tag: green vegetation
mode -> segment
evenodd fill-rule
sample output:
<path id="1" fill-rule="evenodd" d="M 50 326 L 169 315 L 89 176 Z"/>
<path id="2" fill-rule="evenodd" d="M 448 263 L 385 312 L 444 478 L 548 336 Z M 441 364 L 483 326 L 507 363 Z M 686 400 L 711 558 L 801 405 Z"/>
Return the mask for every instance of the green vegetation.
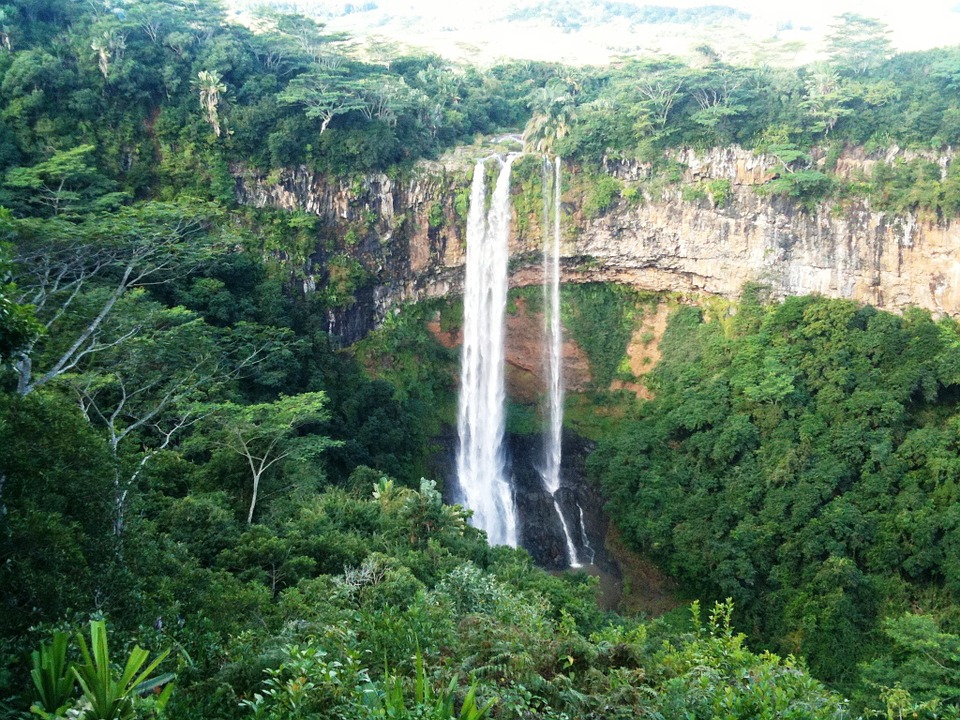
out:
<path id="1" fill-rule="evenodd" d="M 960 330 L 952 320 L 933 321 L 925 312 L 909 311 L 901 318 L 848 302 L 815 298 L 789 298 L 781 304 L 762 304 L 758 289 L 749 288 L 732 323 L 703 322 L 699 309 L 682 307 L 674 315 L 661 345 L 663 358 L 652 376 L 655 398 L 613 436 L 604 438 L 590 465 L 609 496 L 608 507 L 628 540 L 657 559 L 694 597 L 733 597 L 741 623 L 754 629 L 753 641 L 807 658 L 813 673 L 869 705 L 878 689 L 898 687 L 919 703 L 937 699 L 952 705 L 956 696 L 948 691 L 957 659 L 948 660 L 957 622 L 954 511 L 957 404 Z M 946 661 L 924 673 L 928 661 L 917 656 L 921 645 Z"/>
<path id="2" fill-rule="evenodd" d="M 600 175 L 586 181 L 586 189 L 582 207 L 585 216 L 590 220 L 598 217 L 611 206 L 620 194 L 622 189 L 621 183 L 615 178 L 605 175 Z"/>
<path id="3" fill-rule="evenodd" d="M 131 720 L 137 716 L 136 705 L 138 694 L 147 690 L 149 685 L 156 687 L 156 681 L 150 681 L 150 675 L 163 662 L 169 651 L 165 651 L 148 664 L 149 653 L 137 645 L 133 648 L 119 676 L 115 675 L 110 659 L 106 627 L 104 621 L 91 621 L 90 626 L 91 642 L 89 646 L 83 636 L 78 634 L 77 639 L 82 661 L 71 668 L 82 691 L 84 701 L 90 708 L 84 712 L 84 717 L 90 720 Z M 170 696 L 168 691 L 164 701 Z"/>
<path id="4" fill-rule="evenodd" d="M 952 91 L 957 61 L 955 48 L 893 55 L 881 27 L 868 18 L 850 15 L 842 17 L 829 38 L 833 53 L 827 62 L 794 69 L 767 65 L 755 67 L 728 64 L 708 52 L 698 68 L 670 58 L 628 60 L 613 67 L 568 72 L 569 81 L 577 90 L 570 100 L 573 123 L 556 148 L 559 153 L 598 165 L 604 155 L 616 154 L 650 161 L 659 158 L 666 148 L 740 145 L 762 151 L 775 144 L 792 144 L 801 149 L 832 143 L 850 143 L 882 148 L 891 146 L 939 149 L 956 144 L 957 101 Z"/>
<path id="5" fill-rule="evenodd" d="M 443 301 L 433 301 L 405 307 L 399 312 L 387 318 L 381 328 L 371 333 L 354 347 L 355 355 L 371 375 L 388 382 L 397 398 L 414 409 L 416 433 L 421 443 L 439 433 L 443 423 L 455 423 L 457 386 L 459 369 L 457 352 L 443 347 L 427 330 L 426 323 L 439 311 L 441 330 L 457 327 L 462 320 L 462 305 L 451 307 Z"/>
<path id="6" fill-rule="evenodd" d="M 534 568 L 524 552 L 490 547 L 457 507 L 445 506 L 433 482 L 423 480 L 413 489 L 366 466 L 343 474 L 336 463 L 278 464 L 271 492 L 262 494 L 252 523 L 248 522 L 243 468 L 196 424 L 176 450 L 156 455 L 128 491 L 133 507 L 119 531 L 113 520 L 113 483 L 102 471 L 112 463 L 107 434 L 83 416 L 69 397 L 45 388 L 23 397 L 5 396 L 3 408 L 6 529 L 3 547 L 4 694 L 11 712 L 23 711 L 32 701 L 53 715 L 84 706 L 67 675 L 74 666 L 91 707 L 83 717 L 336 717 L 352 720 L 387 717 L 474 718 L 564 717 L 604 718 L 682 712 L 707 720 L 716 709 L 738 703 L 775 712 L 782 707 L 834 708 L 838 700 L 790 662 L 748 652 L 729 626 L 727 609 L 702 627 L 698 618 L 680 628 L 605 616 L 595 608 L 593 583 L 583 576 L 554 577 Z M 34 655 L 35 697 L 18 649 L 44 643 L 52 628 L 79 627 L 94 609 L 111 619 L 112 647 L 139 643 L 166 651 L 148 666 L 145 649 L 132 648 L 120 669 L 110 659 L 103 622 L 93 622 L 91 644 L 81 643 L 79 657 L 70 653 L 64 632 Z M 136 690 L 166 682 L 163 699 L 139 698 Z M 130 447 L 123 460 L 139 463 L 143 449 Z M 295 483 L 295 494 L 275 491 Z M 826 710 L 809 717 L 837 717 Z"/>
<path id="7" fill-rule="evenodd" d="M 608 388 L 615 377 L 617 369 L 625 355 L 637 321 L 643 311 L 643 305 L 656 301 L 656 296 L 643 294 L 623 286 L 604 283 L 589 283 L 562 286 L 561 309 L 563 324 L 574 340 L 582 347 L 589 357 L 594 391 Z"/>
<path id="8" fill-rule="evenodd" d="M 454 66 L 436 56 L 395 58 L 388 67 L 352 60 L 345 37 L 329 34 L 306 16 L 262 12 L 255 31 L 228 23 L 225 10 L 214 1 L 156 0 L 107 11 L 60 0 L 36 4 L 14 0 L 2 5 L 2 52 L 0 64 L 0 203 L 20 213 L 68 214 L 157 195 L 170 199 L 178 193 L 230 201 L 233 190 L 230 163 L 272 168 L 305 164 L 318 170 L 346 174 L 384 169 L 435 154 L 461 139 L 519 125 L 526 120 L 526 95 L 541 83 L 548 66 L 514 63 L 485 71 Z"/>
<path id="9" fill-rule="evenodd" d="M 394 58 L 386 65 L 357 61 L 344 40 L 301 16 L 262 12 L 256 31 L 232 25 L 213 0 L 148 0 L 109 7 L 65 0 L 0 0 L 0 624 L 0 714 L 60 718 L 492 718 L 496 720 L 663 717 L 843 718 L 848 708 L 804 668 L 849 694 L 857 705 L 888 716 L 955 717 L 959 679 L 956 414 L 960 337 L 955 324 L 910 311 L 902 319 L 842 302 L 800 297 L 772 307 L 747 296 L 734 319 L 704 323 L 695 309 L 680 308 L 663 343 L 655 400 L 637 410 L 610 391 L 646 297 L 599 283 L 564 289 L 564 323 L 592 361 L 593 388 L 571 401 L 571 417 L 602 443 L 592 462 L 626 538 L 658 559 L 694 595 L 719 601 L 710 613 L 645 622 L 600 612 L 586 575 L 546 575 L 521 550 L 489 547 L 460 507 L 446 505 L 429 472 L 436 439 L 455 416 L 456 355 L 426 328 L 437 317 L 442 332 L 461 323 L 462 307 L 440 301 L 393 309 L 381 327 L 345 351 L 329 333 L 381 278 L 365 251 L 377 245 L 378 217 L 364 207 L 340 227 L 306 213 L 235 207 L 237 167 L 257 166 L 275 181 L 292 165 L 346 178 L 355 197 L 372 170 L 402 178 L 413 163 L 480 134 L 523 126 L 528 146 L 574 158 L 587 168 L 584 214 L 598 217 L 620 197 L 632 203 L 683 176 L 671 148 L 738 143 L 767 152 L 779 165 L 766 190 L 806 203 L 864 193 L 880 208 L 948 216 L 958 210 L 957 172 L 915 155 L 843 183 L 810 160 L 814 143 L 938 148 L 958 141 L 957 51 L 891 55 L 881 27 L 852 15 L 833 34 L 829 64 L 792 70 L 733 67 L 709 56 L 701 68 L 666 59 L 584 69 L 518 62 L 481 71 L 428 56 Z M 724 7 L 629 9 L 612 4 L 604 12 L 636 22 L 684 22 L 730 15 Z M 534 159 L 517 163 L 523 221 L 541 217 L 540 164 Z M 596 170 L 603 159 L 634 158 L 650 163 L 650 178 L 628 186 Z M 724 205 L 732 184 L 720 179 L 696 186 L 689 198 Z M 510 428 L 529 431 L 540 424 L 530 407 L 514 404 Z M 445 202 L 426 207 L 429 231 L 443 231 Z M 755 653 L 731 626 L 736 616 L 756 644 L 783 654 Z M 461 187 L 451 205 L 462 223 L 469 198 Z"/>
<path id="10" fill-rule="evenodd" d="M 947 216 L 956 214 L 953 171 L 922 159 L 899 160 L 910 169 L 896 167 L 876 179 L 876 185 L 834 176 L 836 156 L 844 145 L 864 146 L 868 151 L 883 151 L 893 146 L 935 154 L 957 145 L 960 109 L 955 91 L 960 57 L 956 48 L 894 54 L 882 22 L 850 13 L 840 16 L 827 39 L 829 60 L 800 68 L 725 63 L 708 45 L 698 48 L 702 61 L 692 65 L 670 57 L 627 59 L 610 68 L 557 69 L 529 101 L 531 116 L 525 132 L 528 148 L 559 154 L 593 170 L 617 157 L 649 164 L 650 172 L 644 183 L 655 198 L 662 184 L 676 181 L 663 165 L 677 148 L 704 149 L 737 145 L 772 156 L 771 178 L 759 192 L 789 197 L 808 207 L 826 198 L 870 197 L 889 210 L 920 209 Z M 608 185 L 586 195 L 584 210 L 589 218 L 600 214 L 616 193 L 607 175 L 599 176 Z M 559 25 L 578 24 L 576 7 L 561 5 L 529 10 L 534 14 L 557 14 Z M 722 205 L 729 192 L 699 186 L 685 190 L 690 200 L 711 194 L 715 205 Z M 905 191 L 889 199 L 886 181 L 896 174 Z M 830 149 L 824 163 L 814 164 L 810 151 L 815 147 Z M 724 10 L 711 6 L 674 11 L 681 14 Z M 627 6 L 606 3 L 605 11 L 615 14 L 627 11 Z"/>
<path id="11" fill-rule="evenodd" d="M 684 201 L 700 201 L 709 199 L 710 203 L 715 207 L 721 207 L 727 203 L 732 191 L 732 182 L 725 178 L 707 181 L 702 181 L 692 185 L 684 185 L 681 190 L 681 195 Z M 778 192 L 777 186 L 772 183 L 761 187 L 761 192 Z M 789 179 L 795 176 L 790 174 Z"/>

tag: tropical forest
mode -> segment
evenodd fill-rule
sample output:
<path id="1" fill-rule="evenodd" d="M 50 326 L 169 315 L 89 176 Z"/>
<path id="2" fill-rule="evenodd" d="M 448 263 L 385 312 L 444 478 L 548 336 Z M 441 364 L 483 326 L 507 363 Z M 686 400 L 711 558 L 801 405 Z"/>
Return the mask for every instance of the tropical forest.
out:
<path id="1" fill-rule="evenodd" d="M 785 41 L 751 57 L 698 39 L 684 54 L 628 49 L 601 63 L 504 57 L 480 63 L 402 44 L 367 44 L 304 4 L 169 0 L 0 0 L 0 718 L 54 720 L 809 720 L 960 718 L 960 137 L 960 46 L 899 50 L 882 19 L 837 13 L 810 58 Z M 518 3 L 508 22 L 547 25 L 561 37 L 604 23 L 670 35 L 749 22 L 746 11 L 720 5 L 664 6 L 628 2 Z M 356 26 L 379 3 L 341 7 Z"/>

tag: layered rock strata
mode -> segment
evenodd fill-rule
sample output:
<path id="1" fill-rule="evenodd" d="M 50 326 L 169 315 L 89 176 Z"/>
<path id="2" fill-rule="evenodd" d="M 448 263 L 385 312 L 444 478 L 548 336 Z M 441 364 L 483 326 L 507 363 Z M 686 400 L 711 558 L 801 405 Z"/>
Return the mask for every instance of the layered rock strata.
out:
<path id="1" fill-rule="evenodd" d="M 777 160 L 736 148 L 723 148 L 704 153 L 681 151 L 674 155 L 681 178 L 653 194 L 644 183 L 650 167 L 635 162 L 609 162 L 604 170 L 626 187 L 635 186 L 634 201 L 618 199 L 595 217 L 585 215 L 583 199 L 590 190 L 581 183 L 565 194 L 566 232 L 562 252 L 563 282 L 610 281 L 645 290 L 736 297 L 747 282 L 768 284 L 774 297 L 814 293 L 859 301 L 897 312 L 914 305 L 941 314 L 960 315 L 960 228 L 955 220 L 891 214 L 873 210 L 867 200 L 806 208 L 787 198 L 759 194 L 756 189 L 778 172 Z M 328 246 L 347 252 L 364 266 L 369 278 L 356 306 L 331 313 L 331 328 L 349 342 L 379 322 L 395 304 L 461 292 L 464 252 L 462 196 L 469 180 L 464 169 L 431 163 L 400 179 L 376 175 L 350 181 L 331 179 L 296 168 L 266 176 L 237 169 L 237 198 L 244 204 L 302 210 L 320 217 L 324 228 L 316 251 L 305 269 L 305 285 L 322 282 Z M 539 218 L 515 218 L 510 282 L 515 286 L 541 283 Z M 867 172 L 877 159 L 852 150 L 837 160 L 837 172 L 848 177 Z M 723 203 L 715 203 L 709 194 L 688 191 L 720 179 L 729 184 Z M 341 239 L 352 230 L 354 243 L 346 248 Z M 944 171 L 950 158 L 939 159 Z"/>

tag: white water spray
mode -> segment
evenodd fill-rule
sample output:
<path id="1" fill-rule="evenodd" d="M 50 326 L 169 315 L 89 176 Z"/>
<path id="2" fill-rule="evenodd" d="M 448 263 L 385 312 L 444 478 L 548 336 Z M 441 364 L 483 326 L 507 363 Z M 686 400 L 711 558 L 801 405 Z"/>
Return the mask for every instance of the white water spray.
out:
<path id="1" fill-rule="evenodd" d="M 488 210 L 486 204 L 485 161 L 478 161 L 474 170 L 467 224 L 467 252 L 464 297 L 464 337 L 461 362 L 461 384 L 458 419 L 459 445 L 457 460 L 457 474 L 464 505 L 473 511 L 472 524 L 486 532 L 491 544 L 517 547 L 518 529 L 513 490 L 506 473 L 503 443 L 505 428 L 504 403 L 505 398 L 504 367 L 505 314 L 507 295 L 508 247 L 511 214 L 510 195 L 510 179 L 513 157 L 509 157 L 502 166 Z"/>
<path id="2" fill-rule="evenodd" d="M 562 372 L 562 349 L 563 341 L 560 314 L 560 288 L 561 198 L 561 160 L 558 156 L 553 164 L 552 191 L 552 204 L 548 201 L 546 172 L 544 180 L 544 308 L 548 379 L 548 423 L 544 445 L 544 462 L 540 471 L 543 483 L 550 494 L 562 527 L 571 567 L 582 567 L 567 521 L 556 498 L 560 485 L 560 469 L 562 457 L 562 435 L 564 394 Z M 551 208 L 553 221 L 551 234 L 549 219 Z M 551 163 L 547 159 L 544 163 L 548 169 Z"/>

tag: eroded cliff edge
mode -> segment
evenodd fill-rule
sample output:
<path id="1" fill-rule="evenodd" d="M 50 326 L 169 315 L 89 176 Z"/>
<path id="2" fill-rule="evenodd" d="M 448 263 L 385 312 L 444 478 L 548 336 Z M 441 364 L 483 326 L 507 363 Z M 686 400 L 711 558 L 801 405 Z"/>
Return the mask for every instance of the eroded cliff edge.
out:
<path id="1" fill-rule="evenodd" d="M 786 197 L 760 195 L 756 190 L 776 172 L 777 160 L 734 147 L 703 152 L 679 151 L 673 158 L 681 170 L 677 181 L 650 194 L 642 184 L 651 169 L 638 162 L 609 162 L 604 171 L 627 187 L 637 184 L 631 200 L 620 198 L 597 214 L 584 211 L 589 180 L 572 168 L 572 182 L 564 195 L 565 231 L 562 278 L 566 282 L 612 281 L 651 291 L 738 296 L 745 282 L 768 284 L 774 297 L 812 293 L 855 300 L 896 312 L 913 305 L 941 314 L 960 315 L 960 231 L 955 220 L 875 212 L 866 199 L 806 208 Z M 326 260 L 332 251 L 347 252 L 362 264 L 367 274 L 359 303 L 331 313 L 331 328 L 350 342 L 378 322 L 397 303 L 460 292 L 465 254 L 464 229 L 469 166 L 455 163 L 424 163 L 402 178 L 374 175 L 347 180 L 319 176 L 300 168 L 264 174 L 237 168 L 237 198 L 243 204 L 301 210 L 319 216 L 323 230 L 302 277 L 308 286 L 325 280 Z M 538 204 L 522 198 L 531 188 L 517 181 L 510 281 L 516 285 L 540 283 L 540 238 Z M 837 173 L 867 172 L 878 159 L 893 160 L 897 150 L 877 159 L 855 149 L 844 152 L 837 163 Z M 729 187 L 721 204 L 688 190 L 718 179 Z M 938 160 L 945 170 L 949 156 Z"/>

